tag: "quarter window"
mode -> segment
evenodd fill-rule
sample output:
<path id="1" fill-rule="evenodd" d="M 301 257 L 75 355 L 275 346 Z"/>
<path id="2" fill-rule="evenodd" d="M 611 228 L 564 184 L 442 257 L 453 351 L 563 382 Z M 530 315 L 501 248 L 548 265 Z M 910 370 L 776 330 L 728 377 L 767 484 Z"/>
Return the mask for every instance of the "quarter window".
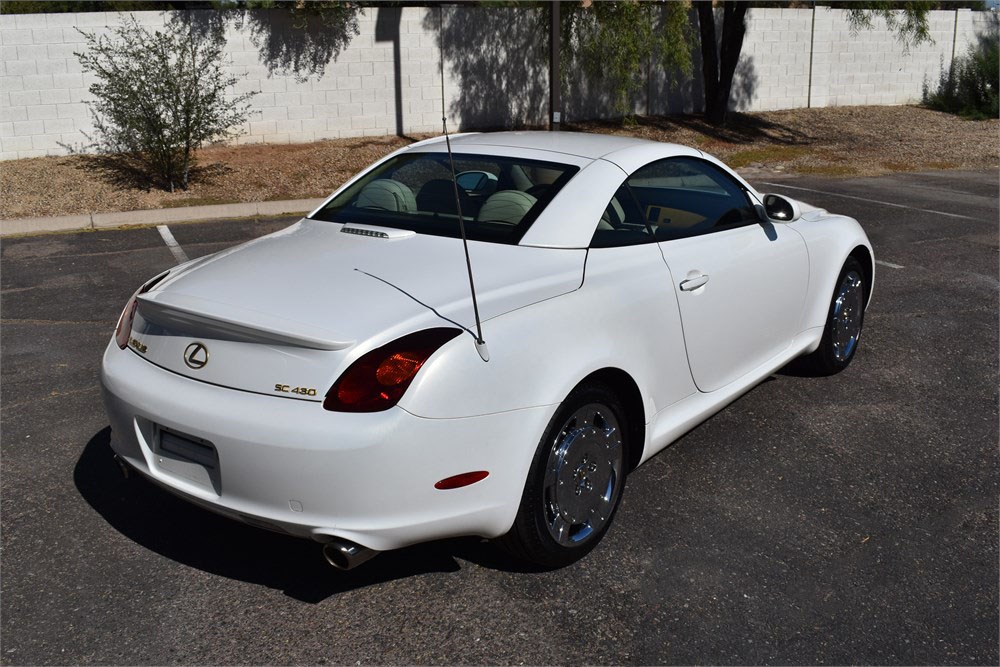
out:
<path id="1" fill-rule="evenodd" d="M 696 158 L 678 157 L 658 161 L 642 167 L 627 180 L 627 184 L 637 201 L 646 222 L 652 227 L 657 242 L 725 230 L 758 222 L 758 217 L 743 187 L 713 164 Z"/>
<path id="2" fill-rule="evenodd" d="M 640 209 L 628 187 L 624 183 L 618 190 L 605 208 L 591 242 L 590 246 L 596 248 L 625 246 L 651 242 L 655 240 L 650 229 L 646 222 Z"/>

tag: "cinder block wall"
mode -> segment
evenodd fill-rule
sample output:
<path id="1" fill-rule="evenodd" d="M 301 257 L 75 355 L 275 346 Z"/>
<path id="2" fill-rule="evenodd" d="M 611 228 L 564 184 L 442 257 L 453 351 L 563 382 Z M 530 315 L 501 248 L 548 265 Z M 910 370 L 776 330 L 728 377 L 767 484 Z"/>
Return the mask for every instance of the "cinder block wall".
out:
<path id="1" fill-rule="evenodd" d="M 258 48 L 248 32 L 227 28 L 229 69 L 242 77 L 237 90 L 260 92 L 253 100 L 254 113 L 238 142 L 297 143 L 329 138 L 441 131 L 441 45 L 445 60 L 444 97 L 450 129 L 508 127 L 546 123 L 548 94 L 547 32 L 538 9 L 489 8 L 461 5 L 443 11 L 418 7 L 368 9 L 359 20 L 360 32 L 320 76 L 300 81 L 291 73 L 272 72 L 261 61 Z M 732 108 L 752 111 L 817 106 L 912 103 L 919 100 L 924 81 L 935 82 L 941 66 L 949 67 L 953 53 L 960 54 L 996 29 L 996 13 L 964 10 L 931 12 L 932 44 L 904 49 L 880 21 L 874 30 L 852 34 L 841 10 L 820 9 L 754 9 L 749 13 L 747 35 L 731 98 Z M 85 46 L 78 29 L 102 32 L 119 22 L 115 13 L 69 13 L 63 14 L 0 15 L 0 160 L 63 154 L 84 144 L 92 125 L 86 102 L 93 75 L 84 75 L 74 54 Z M 699 64 L 697 56 L 692 80 L 669 92 L 662 87 L 663 72 L 651 67 L 649 93 L 636 102 L 636 112 L 666 113 L 699 110 Z M 610 106 L 599 85 L 575 82 L 566 93 L 565 109 L 568 119 L 609 115 Z M 162 27 L 171 15 L 158 12 L 137 12 L 132 15 L 145 26 Z"/>

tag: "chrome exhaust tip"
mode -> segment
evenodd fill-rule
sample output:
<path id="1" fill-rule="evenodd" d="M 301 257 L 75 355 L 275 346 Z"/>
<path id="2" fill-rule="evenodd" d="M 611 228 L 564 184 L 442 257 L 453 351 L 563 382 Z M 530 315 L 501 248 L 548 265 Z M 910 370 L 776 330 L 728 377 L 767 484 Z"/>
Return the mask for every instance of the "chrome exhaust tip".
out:
<path id="1" fill-rule="evenodd" d="M 379 552 L 346 540 L 334 539 L 323 546 L 323 554 L 329 564 L 335 568 L 344 571 L 350 570 L 362 564 L 376 556 Z"/>
<path id="2" fill-rule="evenodd" d="M 114 454 L 113 457 L 114 462 L 116 463 L 124 479 L 128 479 L 130 475 L 129 465 L 117 454 Z"/>

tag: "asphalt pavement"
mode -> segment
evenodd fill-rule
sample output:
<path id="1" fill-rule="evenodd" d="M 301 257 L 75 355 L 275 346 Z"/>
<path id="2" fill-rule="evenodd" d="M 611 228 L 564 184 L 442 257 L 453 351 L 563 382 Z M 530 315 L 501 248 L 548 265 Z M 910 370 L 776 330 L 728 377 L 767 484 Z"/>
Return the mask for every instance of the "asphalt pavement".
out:
<path id="1" fill-rule="evenodd" d="M 753 184 L 859 218 L 871 237 L 879 265 L 861 347 L 850 369 L 832 378 L 808 378 L 789 366 L 631 474 L 614 527 L 590 556 L 573 566 L 550 572 L 525 571 L 478 538 L 449 540 L 388 553 L 347 574 L 326 566 L 317 544 L 243 526 L 194 507 L 137 478 L 123 479 L 112 461 L 97 379 L 99 360 L 126 298 L 143 280 L 177 263 L 157 227 L 3 239 L 0 260 L 2 310 L 0 506 L 0 664 L 341 664 L 506 663 L 519 664 L 998 664 L 998 653 L 998 189 L 997 172 L 936 172 L 865 179 L 759 178 Z M 178 247 L 192 259 L 281 228 L 294 219 L 267 218 L 169 225 Z"/>

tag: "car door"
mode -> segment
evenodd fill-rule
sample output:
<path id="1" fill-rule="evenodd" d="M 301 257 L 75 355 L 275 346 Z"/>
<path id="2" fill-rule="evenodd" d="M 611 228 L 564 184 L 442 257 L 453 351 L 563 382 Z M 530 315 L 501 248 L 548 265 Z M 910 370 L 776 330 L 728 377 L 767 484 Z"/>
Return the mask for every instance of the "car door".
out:
<path id="1" fill-rule="evenodd" d="M 796 231 L 784 225 L 761 222 L 743 185 L 712 162 L 691 157 L 676 157 L 653 162 L 636 171 L 626 182 L 652 228 L 666 264 L 680 311 L 689 365 L 699 391 L 712 392 L 738 379 L 786 349 L 797 334 L 808 283 L 808 258 L 804 241 Z"/>
<path id="2" fill-rule="evenodd" d="M 604 210 L 590 243 L 586 262 L 585 281 L 591 304 L 608 304 L 600 310 L 601 332 L 587 332 L 588 336 L 609 335 L 619 356 L 611 364 L 616 366 L 624 360 L 624 367 L 645 391 L 649 415 L 698 392 L 689 372 L 678 306 L 669 284 L 669 272 L 663 261 L 651 229 L 623 182 Z"/>

